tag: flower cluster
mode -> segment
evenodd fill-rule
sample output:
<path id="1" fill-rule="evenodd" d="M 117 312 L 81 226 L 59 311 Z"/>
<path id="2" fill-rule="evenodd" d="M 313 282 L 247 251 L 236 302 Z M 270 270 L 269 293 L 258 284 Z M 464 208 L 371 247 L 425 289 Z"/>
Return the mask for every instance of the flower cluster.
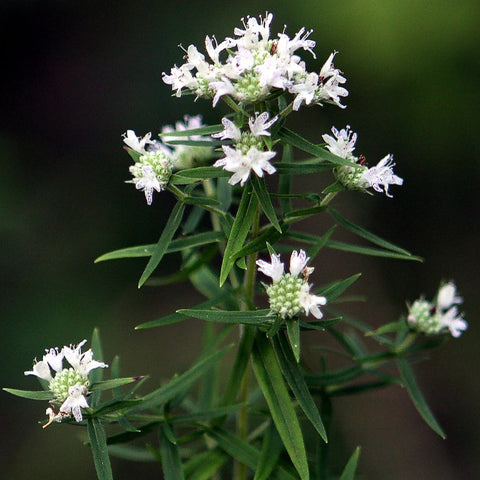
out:
<path id="1" fill-rule="evenodd" d="M 384 157 L 376 166 L 369 168 L 367 167 L 364 156 L 356 157 L 353 153 L 357 138 L 357 134 L 351 131 L 349 126 L 339 131 L 334 127 L 332 128 L 333 137 L 327 134 L 321 135 L 326 144 L 326 148 L 332 153 L 340 157 L 351 161 L 351 165 L 340 166 L 335 169 L 335 174 L 337 179 L 345 188 L 353 190 L 365 190 L 370 187 L 379 193 L 384 192 L 388 197 L 392 197 L 388 191 L 389 185 L 402 185 L 404 180 L 393 173 L 393 155 L 389 154 Z"/>
<path id="2" fill-rule="evenodd" d="M 463 298 L 456 295 L 456 287 L 451 281 L 440 287 L 434 301 L 430 302 L 422 298 L 415 300 L 409 308 L 407 319 L 409 326 L 414 330 L 428 334 L 439 334 L 449 332 L 455 338 L 459 337 L 468 326 L 467 322 L 463 318 L 463 313 L 459 314 L 457 305 L 463 302 Z"/>
<path id="3" fill-rule="evenodd" d="M 54 421 L 60 422 L 64 418 L 72 415 L 78 423 L 82 421 L 82 408 L 88 408 L 87 397 L 90 385 L 88 375 L 92 369 L 109 367 L 105 363 L 94 360 L 92 350 L 90 349 L 82 353 L 81 348 L 86 342 L 85 339 L 77 345 L 64 346 L 61 350 L 57 348 L 46 349 L 46 353 L 40 362 L 35 360 L 32 371 L 25 371 L 24 375 L 34 375 L 48 382 L 48 388 L 52 395 L 52 406 L 46 410 L 49 420 L 45 427 Z M 71 365 L 67 369 L 63 365 L 64 358 Z M 54 411 L 53 405 L 59 406 L 58 412 Z"/>
<path id="4" fill-rule="evenodd" d="M 308 72 L 305 63 L 295 52 L 300 49 L 310 52 L 315 59 L 313 49 L 316 43 L 308 38 L 312 31 L 301 28 L 292 39 L 284 32 L 278 33 L 277 38 L 270 38 L 270 25 L 274 16 L 267 12 L 264 18 L 248 17 L 242 20 L 243 28 L 234 28 L 235 39 L 228 37 L 219 43 L 212 37 L 206 36 L 205 45 L 210 61 L 207 61 L 194 45 L 190 45 L 186 51 L 186 63 L 178 67 L 174 65 L 169 74 L 163 73 L 164 83 L 171 85 L 177 96 L 181 96 L 183 90 L 194 93 L 197 97 L 212 98 L 214 107 L 220 98 L 226 95 L 243 104 L 255 103 L 263 100 L 276 91 L 287 91 L 294 95 L 293 109 L 298 110 L 303 103 L 308 105 L 313 104 L 333 103 L 343 108 L 340 98 L 348 95 L 348 91 L 341 86 L 346 80 L 333 64 L 334 52 L 330 55 L 318 74 L 314 72 Z"/>
<path id="5" fill-rule="evenodd" d="M 284 273 L 284 265 L 280 259 L 280 255 L 276 254 L 271 254 L 270 263 L 258 259 L 256 263 L 259 271 L 272 278 L 272 285 L 264 285 L 269 298 L 270 308 L 271 312 L 280 315 L 283 319 L 287 318 L 291 318 L 297 315 L 303 310 L 306 315 L 312 314 L 315 318 L 319 319 L 324 316 L 318 307 L 327 304 L 327 299 L 322 296 L 318 296 L 310 293 L 311 286 L 308 282 L 308 278 L 315 268 L 306 266 L 309 260 L 304 250 L 293 251 L 290 258 L 289 273 Z"/>
<path id="6" fill-rule="evenodd" d="M 264 171 L 270 174 L 274 173 L 276 169 L 269 161 L 274 157 L 276 153 L 266 148 L 264 138 L 270 136 L 269 128 L 276 122 L 277 116 L 269 120 L 269 113 L 264 111 L 261 115 L 257 114 L 248 120 L 249 131 L 242 132 L 232 121 L 227 118 L 222 119 L 224 130 L 211 136 L 225 140 L 233 140 L 233 147 L 226 145 L 222 146 L 225 157 L 215 162 L 214 167 L 222 167 L 227 171 L 234 173 L 229 180 L 230 185 L 236 185 L 239 181 L 242 187 L 248 179 L 252 170 L 256 173 L 257 176 L 262 177 Z"/>
<path id="7" fill-rule="evenodd" d="M 151 140 L 151 131 L 143 137 L 138 137 L 133 130 L 129 130 L 123 135 L 124 142 L 130 150 L 131 154 L 135 159 L 135 164 L 128 169 L 134 178 L 126 183 L 134 183 L 136 188 L 144 192 L 148 206 L 153 202 L 153 190 L 159 192 L 165 189 L 174 169 L 188 168 L 212 156 L 213 151 L 211 147 L 180 145 L 168 146 L 158 140 Z M 203 127 L 201 116 L 191 116 L 186 115 L 183 122 L 176 122 L 175 127 L 167 126 L 162 128 L 161 134 L 184 131 Z M 168 135 L 168 141 L 181 140 L 202 140 L 201 136 L 196 135 L 188 136 L 177 136 Z"/>

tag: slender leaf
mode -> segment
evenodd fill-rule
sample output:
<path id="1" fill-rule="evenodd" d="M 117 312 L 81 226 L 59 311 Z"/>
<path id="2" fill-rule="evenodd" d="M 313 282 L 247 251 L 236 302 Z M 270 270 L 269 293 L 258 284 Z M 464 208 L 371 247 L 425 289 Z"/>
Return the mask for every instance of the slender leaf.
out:
<path id="1" fill-rule="evenodd" d="M 184 314 L 176 313 L 172 314 L 168 315 L 152 321 L 146 322 L 135 327 L 136 330 L 151 328 L 167 325 L 183 321 L 187 318 Z M 205 309 L 217 305 L 225 299 L 230 293 L 228 290 L 222 292 L 217 296 L 213 298 L 200 303 L 196 307 L 196 309 Z"/>
<path id="2" fill-rule="evenodd" d="M 162 462 L 162 468 L 165 480 L 181 480 L 185 479 L 183 471 L 177 444 L 172 438 L 173 432 L 167 424 L 161 425 L 159 430 L 160 450 Z"/>
<path id="3" fill-rule="evenodd" d="M 251 195 L 251 188 L 247 185 L 244 189 L 238 210 L 228 238 L 227 244 L 225 248 L 221 269 L 219 285 L 222 286 L 224 283 L 237 258 L 234 253 L 242 247 L 245 240 L 255 219 L 257 211 L 257 200 L 256 196 Z"/>
<path id="4" fill-rule="evenodd" d="M 159 134 L 160 137 L 164 137 L 168 138 L 170 136 L 178 137 L 191 136 L 195 135 L 196 136 L 209 135 L 219 132 L 223 130 L 223 126 L 220 124 L 215 125 L 211 125 L 197 128 L 193 129 L 179 130 L 175 130 L 168 132 L 163 132 Z"/>
<path id="5" fill-rule="evenodd" d="M 336 227 L 334 224 L 324 235 L 323 235 L 307 250 L 307 254 L 310 259 L 314 259 L 321 249 L 323 249 L 333 233 Z"/>
<path id="6" fill-rule="evenodd" d="M 101 342 L 99 329 L 95 327 L 92 333 L 91 346 L 94 358 L 98 361 L 103 361 L 103 352 Z M 103 380 L 103 368 L 98 368 L 90 371 L 89 375 L 88 375 L 90 383 L 94 384 Z M 95 391 L 90 395 L 89 404 L 93 407 L 97 405 L 100 399 L 100 391 Z"/>
<path id="7" fill-rule="evenodd" d="M 423 261 L 424 260 L 420 257 L 408 254 L 401 254 L 387 250 L 383 250 L 374 248 L 360 246 L 337 241 L 331 240 L 327 242 L 326 246 L 333 249 L 343 250 L 348 252 L 381 257 L 403 260 Z"/>
<path id="8" fill-rule="evenodd" d="M 129 410 L 130 414 L 149 409 L 154 408 L 171 399 L 176 395 L 189 389 L 191 385 L 213 366 L 231 347 L 231 345 L 205 358 L 198 362 L 186 372 L 181 375 L 177 376 L 167 384 L 152 392 L 143 397 L 143 402 L 139 405 Z"/>
<path id="9" fill-rule="evenodd" d="M 89 388 L 92 391 L 101 391 L 116 388 L 120 386 L 135 382 L 141 380 L 144 376 L 136 376 L 134 377 L 117 378 L 93 383 Z"/>
<path id="10" fill-rule="evenodd" d="M 37 391 L 30 391 L 8 388 L 1 388 L 5 391 L 16 396 L 32 400 L 40 400 L 45 401 L 52 400 L 53 396 L 52 392 L 43 390 Z"/>
<path id="11" fill-rule="evenodd" d="M 231 371 L 229 381 L 226 388 L 222 402 L 223 405 L 229 405 L 234 401 L 238 394 L 241 384 L 241 380 L 243 377 L 247 368 L 253 346 L 253 343 L 255 335 L 255 328 L 246 326 L 243 330 L 242 335 L 235 360 L 233 367 Z"/>
<path id="12" fill-rule="evenodd" d="M 218 447 L 213 449 L 202 452 L 189 458 L 189 459 L 184 465 L 184 470 L 187 480 L 210 480 L 215 477 L 215 473 L 219 470 L 228 459 L 227 454 Z"/>
<path id="13" fill-rule="evenodd" d="M 212 322 L 254 325 L 258 326 L 271 324 L 271 321 L 269 316 L 270 310 L 268 309 L 252 311 L 231 311 L 210 309 L 206 310 L 194 309 L 181 309 L 177 311 L 177 313 L 190 317 Z"/>
<path id="14" fill-rule="evenodd" d="M 254 480 L 267 480 L 271 478 L 271 475 L 277 464 L 280 455 L 283 449 L 283 444 L 273 423 L 270 422 L 270 424 L 265 433 L 263 440 L 262 448 L 255 474 Z"/>
<path id="15" fill-rule="evenodd" d="M 111 456 L 134 462 L 156 462 L 158 461 L 155 455 L 151 451 L 144 448 L 138 447 L 131 445 L 109 445 L 109 452 Z"/>
<path id="16" fill-rule="evenodd" d="M 327 442 L 327 435 L 319 411 L 304 379 L 303 374 L 300 369 L 284 336 L 280 334 L 273 338 L 273 342 L 274 348 L 284 377 L 303 411 L 323 440 Z"/>
<path id="17" fill-rule="evenodd" d="M 244 257 L 253 253 L 255 253 L 264 249 L 267 243 L 273 244 L 280 238 L 282 234 L 277 231 L 274 227 L 271 227 L 266 230 L 260 235 L 250 242 L 246 244 L 239 250 L 233 254 L 237 257 Z"/>
<path id="18" fill-rule="evenodd" d="M 265 179 L 257 176 L 256 175 L 252 175 L 251 179 L 254 190 L 263 211 L 273 226 L 278 232 L 283 233 L 281 228 L 274 208 L 272 204 L 270 196 L 265 183 Z"/>
<path id="19" fill-rule="evenodd" d="M 291 131 L 284 127 L 282 127 L 277 134 L 288 144 L 312 155 L 316 157 L 320 160 L 329 162 L 336 165 L 345 165 L 350 166 L 352 162 L 333 154 L 327 150 L 316 145 L 310 142 L 299 135 Z"/>
<path id="20" fill-rule="evenodd" d="M 177 177 L 175 176 L 189 178 L 197 180 L 202 180 L 208 178 L 212 178 L 227 177 L 232 174 L 220 168 L 211 166 L 213 167 L 199 167 L 187 169 L 184 169 L 173 175 L 172 178 Z"/>
<path id="21" fill-rule="evenodd" d="M 95 418 L 87 418 L 87 428 L 89 440 L 91 446 L 95 467 L 97 474 L 98 480 L 113 480 L 113 476 L 107 447 L 105 432 L 99 419 Z"/>
<path id="22" fill-rule="evenodd" d="M 138 287 L 140 288 L 153 272 L 160 262 L 167 250 L 169 244 L 180 224 L 183 214 L 185 206 L 183 203 L 178 202 L 173 209 L 162 233 L 149 261 L 138 283 Z"/>
<path id="23" fill-rule="evenodd" d="M 363 274 L 358 273 L 351 276 L 344 280 L 335 282 L 327 287 L 322 289 L 320 289 L 320 293 L 327 298 L 329 302 L 333 301 L 337 298 L 351 285 Z"/>
<path id="24" fill-rule="evenodd" d="M 300 361 L 300 329 L 299 320 L 294 318 L 295 319 L 287 319 L 286 322 L 288 339 L 289 339 L 291 349 L 294 355 L 294 358 L 297 363 Z"/>
<path id="25" fill-rule="evenodd" d="M 364 238 L 370 242 L 387 250 L 390 250 L 402 254 L 410 256 L 412 255 L 410 252 L 387 241 L 359 226 L 344 217 L 337 211 L 332 208 L 328 208 L 328 211 L 333 218 L 341 225 L 348 230 L 357 235 Z"/>
<path id="26" fill-rule="evenodd" d="M 274 352 L 272 346 L 263 334 L 257 334 L 254 344 L 252 358 L 254 371 L 259 385 L 262 391 L 281 439 L 294 465 L 302 480 L 309 480 L 309 472 L 307 458 L 301 428 L 290 396 L 283 380 L 282 374 Z"/>
<path id="27" fill-rule="evenodd" d="M 339 480 L 354 480 L 359 456 L 360 454 L 361 449 L 360 447 L 356 447 L 356 448 L 346 465 Z"/>
<path id="28" fill-rule="evenodd" d="M 220 146 L 225 144 L 225 142 L 217 140 L 170 140 L 166 139 L 165 142 L 170 145 L 183 145 L 193 147 L 199 147 L 210 148 Z"/>
<path id="29" fill-rule="evenodd" d="M 276 166 L 277 172 L 282 175 L 283 174 L 287 175 L 300 174 L 309 174 L 320 173 L 331 169 L 335 166 L 328 164 L 319 164 L 316 159 L 316 163 L 296 162 L 298 163 L 277 163 Z"/>
<path id="30" fill-rule="evenodd" d="M 428 425 L 441 437 L 445 440 L 446 435 L 433 415 L 421 392 L 416 381 L 412 370 L 405 358 L 397 358 L 397 364 L 401 377 L 408 392 L 417 410 Z"/>

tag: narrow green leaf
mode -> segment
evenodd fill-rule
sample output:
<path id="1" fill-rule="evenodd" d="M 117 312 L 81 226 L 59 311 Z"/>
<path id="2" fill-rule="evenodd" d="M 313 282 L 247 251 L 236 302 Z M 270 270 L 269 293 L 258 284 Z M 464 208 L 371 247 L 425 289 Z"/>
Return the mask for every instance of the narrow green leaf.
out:
<path id="1" fill-rule="evenodd" d="M 278 432 L 294 466 L 299 474 L 302 480 L 309 480 L 309 472 L 307 458 L 301 428 L 290 396 L 283 380 L 282 374 L 274 352 L 272 346 L 263 334 L 257 334 L 252 353 L 253 368 L 259 385 L 262 391 L 270 411 Z"/>
<path id="2" fill-rule="evenodd" d="M 354 480 L 355 478 L 355 474 L 360 453 L 361 449 L 360 447 L 356 447 L 356 448 L 346 465 L 339 480 Z"/>
<path id="3" fill-rule="evenodd" d="M 8 388 L 1 388 L 5 391 L 16 396 L 32 400 L 40 400 L 45 401 L 52 400 L 53 396 L 52 392 L 43 390 L 37 391 L 30 391 Z"/>
<path id="4" fill-rule="evenodd" d="M 225 390 L 222 402 L 222 405 L 229 405 L 236 399 L 241 385 L 241 380 L 244 375 L 249 363 L 255 335 L 255 328 L 246 326 L 243 330 L 237 353 L 233 367 L 231 371 L 229 381 Z"/>
<path id="5" fill-rule="evenodd" d="M 313 260 L 320 251 L 322 249 L 323 249 L 333 233 L 336 227 L 334 224 L 324 235 L 322 235 L 309 249 L 308 247 L 307 253 L 308 257 Z"/>
<path id="6" fill-rule="evenodd" d="M 421 392 L 416 381 L 412 370 L 405 358 L 397 358 L 397 364 L 401 377 L 408 392 L 417 410 L 425 421 L 441 438 L 445 439 L 446 435 L 433 415 Z"/>
<path id="7" fill-rule="evenodd" d="M 341 250 L 349 252 L 373 256 L 383 257 L 402 260 L 410 260 L 423 262 L 422 258 L 417 256 L 411 255 L 401 254 L 387 250 L 383 250 L 374 248 L 360 246 L 337 241 L 329 240 L 326 245 L 329 248 Z"/>
<path id="8" fill-rule="evenodd" d="M 274 349 L 284 377 L 303 411 L 326 444 L 327 442 L 327 434 L 318 409 L 305 381 L 303 374 L 293 356 L 288 343 L 283 335 L 279 333 L 273 340 Z"/>
<path id="9" fill-rule="evenodd" d="M 398 321 L 391 322 L 380 327 L 367 333 L 366 332 L 366 336 L 371 336 L 375 337 L 379 335 L 383 335 L 387 333 L 399 332 L 400 331 L 408 330 L 408 326 L 404 318 Z"/>
<path id="10" fill-rule="evenodd" d="M 180 177 L 184 177 L 193 179 L 198 180 L 202 180 L 208 178 L 214 178 L 227 177 L 232 174 L 220 168 L 211 166 L 213 167 L 199 167 L 181 170 L 176 174 L 172 175 L 173 179 L 177 174 Z"/>
<path id="11" fill-rule="evenodd" d="M 223 145 L 225 144 L 225 142 L 216 140 L 165 140 L 165 143 L 172 145 L 183 145 L 192 147 L 196 147 L 211 148 Z"/>
<path id="12" fill-rule="evenodd" d="M 184 465 L 184 470 L 187 480 L 210 480 L 215 477 L 215 473 L 219 470 L 228 459 L 228 455 L 218 447 L 211 450 L 205 451 L 191 457 L 188 460 Z"/>
<path id="13" fill-rule="evenodd" d="M 219 206 L 221 203 L 217 200 L 213 198 L 205 196 L 196 195 L 193 195 L 189 196 L 185 196 L 182 200 L 184 203 L 192 205 L 207 206 Z"/>
<path id="14" fill-rule="evenodd" d="M 294 355 L 295 361 L 298 363 L 300 360 L 300 329 L 299 320 L 294 318 L 294 319 L 286 319 L 287 332 L 290 344 L 291 349 Z"/>
<path id="15" fill-rule="evenodd" d="M 217 427 L 207 430 L 207 434 L 215 440 L 222 449 L 239 462 L 244 464 L 255 472 L 260 455 L 259 451 L 249 443 L 247 443 L 228 431 Z M 295 480 L 296 477 L 287 472 L 284 468 L 279 467 L 271 477 L 280 480 Z"/>
<path id="16" fill-rule="evenodd" d="M 320 160 L 329 162 L 336 165 L 352 165 L 351 161 L 344 159 L 333 154 L 327 150 L 312 143 L 295 133 L 284 127 L 282 127 L 277 134 L 288 144 L 314 156 Z"/>
<path id="17" fill-rule="evenodd" d="M 267 325 L 271 323 L 270 317 L 267 315 L 271 312 L 269 309 L 250 311 L 232 311 L 209 309 L 180 309 L 176 313 L 190 317 L 212 322 L 240 324 L 260 326 Z"/>
<path id="18" fill-rule="evenodd" d="M 332 208 L 328 208 L 328 211 L 333 218 L 341 225 L 348 230 L 357 235 L 368 240 L 368 241 L 385 249 L 409 256 L 413 255 L 410 252 L 387 241 L 359 226 L 344 217 L 337 211 Z"/>
<path id="19" fill-rule="evenodd" d="M 265 248 L 267 242 L 271 244 L 276 243 L 279 238 L 283 235 L 273 227 L 269 227 L 260 235 L 250 242 L 246 244 L 239 250 L 235 254 L 236 257 L 244 257 L 253 253 L 259 252 Z M 283 222 L 280 222 L 281 227 Z"/>
<path id="20" fill-rule="evenodd" d="M 326 209 L 326 206 L 318 206 L 314 207 L 302 209 L 299 209 L 287 212 L 286 211 L 285 217 L 288 218 L 304 218 L 320 213 Z"/>
<path id="21" fill-rule="evenodd" d="M 186 315 L 178 313 L 174 313 L 169 315 L 168 315 L 152 321 L 146 322 L 135 327 L 136 330 L 151 328 L 177 323 L 186 319 Z M 228 291 L 223 291 L 218 295 L 213 298 L 200 303 L 195 308 L 201 310 L 209 308 L 213 306 L 217 305 L 225 299 L 231 293 Z"/>
<path id="22" fill-rule="evenodd" d="M 199 361 L 191 368 L 186 372 L 173 378 L 169 383 L 150 393 L 143 397 L 143 402 L 139 405 L 129 410 L 128 413 L 131 414 L 156 407 L 169 400 L 178 394 L 187 391 L 193 383 L 197 380 L 215 364 L 232 346 L 228 346 L 220 351 L 206 357 Z"/>
<path id="23" fill-rule="evenodd" d="M 197 128 L 193 129 L 181 130 L 176 130 L 169 132 L 163 132 L 159 134 L 160 137 L 164 137 L 168 138 L 170 136 L 178 137 L 198 135 L 202 136 L 212 135 L 210 134 L 219 132 L 223 130 L 223 126 L 220 124 L 216 125 L 211 125 Z"/>
<path id="24" fill-rule="evenodd" d="M 219 285 L 222 286 L 224 283 L 237 258 L 233 255 L 236 251 L 240 250 L 249 232 L 256 215 L 257 209 L 257 200 L 256 196 L 251 195 L 250 182 L 244 189 L 237 213 L 229 235 L 227 244 L 225 248 L 221 269 Z"/>
<path id="25" fill-rule="evenodd" d="M 182 480 L 185 478 L 176 441 L 172 443 L 172 438 L 173 432 L 167 424 L 162 424 L 159 429 L 160 451 L 162 462 L 162 468 L 165 480 Z"/>
<path id="26" fill-rule="evenodd" d="M 121 413 L 121 417 L 116 416 L 118 420 L 123 417 L 123 413 L 130 408 L 141 403 L 141 399 L 129 400 L 119 400 L 115 399 L 100 406 L 93 410 L 92 414 L 91 412 L 92 417 L 101 417 L 107 415 L 117 414 Z M 139 431 L 135 427 L 132 431 Z"/>
<path id="27" fill-rule="evenodd" d="M 280 454 L 283 449 L 283 445 L 279 436 L 273 423 L 270 422 L 270 424 L 265 433 L 263 440 L 262 448 L 255 474 L 254 480 L 267 480 L 271 478 L 271 475 L 277 464 Z"/>
<path id="28" fill-rule="evenodd" d="M 103 351 L 101 342 L 100 333 L 98 328 L 94 328 L 92 333 L 91 346 L 93 354 L 93 358 L 98 361 L 103 361 Z M 103 368 L 98 368 L 90 371 L 89 375 L 88 373 L 89 381 L 93 384 L 102 381 L 103 377 Z M 97 405 L 100 399 L 100 393 L 101 392 L 97 391 L 92 393 L 89 400 L 89 404 L 93 407 Z"/>
<path id="29" fill-rule="evenodd" d="M 131 445 L 109 445 L 109 452 L 111 456 L 134 462 L 156 462 L 158 461 L 151 451 L 150 451 L 145 448 L 138 447 Z"/>
<path id="30" fill-rule="evenodd" d="M 98 418 L 87 418 L 87 428 L 89 440 L 91 446 L 95 467 L 97 474 L 98 480 L 113 480 L 113 476 L 110 463 L 106 440 L 105 432 L 101 423 Z"/>
<path id="31" fill-rule="evenodd" d="M 117 378 L 93 383 L 89 388 L 92 391 L 101 391 L 116 388 L 120 386 L 135 382 L 141 380 L 144 376 L 137 376 L 134 377 Z"/>
<path id="32" fill-rule="evenodd" d="M 283 175 L 306 174 L 311 174 L 320 173 L 331 169 L 335 166 L 328 164 L 319 164 L 317 160 L 316 163 L 307 163 L 303 162 L 291 163 L 277 163 L 275 166 L 279 174 Z"/>
<path id="33" fill-rule="evenodd" d="M 179 226 L 182 219 L 185 206 L 183 203 L 178 202 L 173 209 L 162 233 L 149 261 L 138 283 L 138 287 L 140 288 L 153 272 L 160 262 L 164 255 L 172 238 Z"/>
<path id="34" fill-rule="evenodd" d="M 319 290 L 319 291 L 323 296 L 327 297 L 328 301 L 331 302 L 337 298 L 351 285 L 363 274 L 358 273 L 351 276 L 344 280 L 335 282 L 327 287 Z"/>
<path id="35" fill-rule="evenodd" d="M 322 191 L 322 194 L 326 195 L 330 193 L 333 193 L 346 190 L 345 189 L 345 187 L 338 181 L 335 182 L 327 187 Z"/>
<path id="36" fill-rule="evenodd" d="M 263 211 L 274 227 L 278 232 L 283 233 L 281 228 L 278 220 L 268 191 L 265 183 L 265 179 L 259 177 L 255 175 L 252 175 L 251 178 L 252 185 L 261 207 Z"/>

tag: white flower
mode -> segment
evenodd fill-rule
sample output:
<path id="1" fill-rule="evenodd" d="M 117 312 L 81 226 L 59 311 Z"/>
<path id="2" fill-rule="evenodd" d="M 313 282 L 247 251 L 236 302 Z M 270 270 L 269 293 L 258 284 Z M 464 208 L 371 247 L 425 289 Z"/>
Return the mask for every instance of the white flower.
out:
<path id="1" fill-rule="evenodd" d="M 254 117 L 250 117 L 248 124 L 249 124 L 249 128 L 251 132 L 254 136 L 269 136 L 271 135 L 268 130 L 276 121 L 278 117 L 276 115 L 273 119 L 269 120 L 269 112 L 264 112 L 260 114 L 256 113 Z"/>
<path id="2" fill-rule="evenodd" d="M 150 140 L 151 136 L 151 132 L 147 133 L 144 137 L 137 137 L 133 130 L 127 130 L 127 132 L 123 134 L 124 142 L 130 148 L 138 153 L 142 154 L 146 154 L 147 152 L 145 148 L 146 144 L 154 143 Z"/>
<path id="3" fill-rule="evenodd" d="M 322 296 L 318 296 L 310 293 L 311 285 L 305 282 L 302 286 L 299 293 L 299 300 L 300 306 L 304 309 L 307 316 L 311 313 L 315 318 L 320 319 L 323 317 L 323 313 L 320 310 L 319 306 L 324 306 L 327 302 L 326 297 Z"/>
<path id="4" fill-rule="evenodd" d="M 214 108 L 221 97 L 225 95 L 230 95 L 235 92 L 235 88 L 231 81 L 225 76 L 220 79 L 222 80 L 210 82 L 209 87 L 216 91 L 214 96 L 212 104 Z"/>
<path id="5" fill-rule="evenodd" d="M 251 147 L 245 155 L 239 150 L 226 146 L 221 146 L 226 157 L 218 160 L 214 164 L 215 167 L 222 167 L 227 171 L 234 173 L 229 180 L 230 185 L 234 185 L 240 182 L 241 186 L 245 184 L 249 177 L 252 170 L 260 177 L 263 177 L 264 171 L 272 175 L 276 170 L 274 166 L 270 164 L 269 160 L 277 154 L 272 151 L 260 151 L 255 147 Z"/>
<path id="6" fill-rule="evenodd" d="M 155 189 L 158 193 L 162 190 L 159 182 L 156 175 L 151 166 L 147 165 L 143 165 L 141 168 L 141 176 L 133 179 L 136 189 L 143 191 L 148 205 L 151 205 L 153 200 L 153 192 Z"/>
<path id="7" fill-rule="evenodd" d="M 458 310 L 456 306 L 453 306 L 446 312 L 441 315 L 440 322 L 440 327 L 448 328 L 451 334 L 454 338 L 458 338 L 468 327 L 467 322 L 463 318 L 463 314 L 458 315 Z"/>
<path id="8" fill-rule="evenodd" d="M 83 418 L 82 415 L 81 409 L 89 407 L 88 403 L 86 399 L 87 389 L 84 385 L 78 384 L 70 387 L 68 392 L 68 396 L 61 406 L 60 409 L 60 414 L 68 415 L 72 414 L 77 422 L 81 422 Z"/>
<path id="9" fill-rule="evenodd" d="M 307 267 L 308 259 L 305 251 L 302 250 L 298 251 L 293 251 L 290 258 L 290 273 L 284 274 L 284 265 L 280 260 L 280 255 L 276 254 L 270 254 L 271 261 L 269 263 L 262 260 L 257 260 L 258 271 L 272 278 L 272 285 L 264 285 L 269 298 L 270 308 L 271 312 L 278 314 L 284 319 L 295 317 L 303 310 L 306 315 L 312 314 L 315 318 L 319 319 L 323 317 L 319 307 L 327 303 L 327 299 L 322 296 L 318 296 L 310 293 L 311 285 L 308 284 L 308 276 L 313 271 L 313 267 Z"/>
<path id="10" fill-rule="evenodd" d="M 301 82 L 295 83 L 289 90 L 291 93 L 296 94 L 293 105 L 293 110 L 298 111 L 303 102 L 308 106 L 314 99 L 317 91 L 318 85 L 318 76 L 315 72 L 311 72 L 304 77 Z"/>
<path id="11" fill-rule="evenodd" d="M 306 253 L 303 249 L 298 252 L 293 250 L 290 260 L 290 266 L 289 268 L 290 272 L 293 276 L 297 276 L 303 271 L 307 264 L 310 258 L 306 254 Z"/>
<path id="12" fill-rule="evenodd" d="M 221 140 L 230 139 L 237 141 L 241 139 L 241 131 L 232 121 L 225 117 L 221 120 L 224 130 L 220 132 L 211 135 L 215 138 L 220 138 Z"/>
<path id="13" fill-rule="evenodd" d="M 381 193 L 384 192 L 389 197 L 393 197 L 388 192 L 389 185 L 402 185 L 404 180 L 393 173 L 393 166 L 395 166 L 392 155 L 388 154 L 375 166 L 370 168 L 363 173 L 359 180 L 359 185 L 364 188 L 371 187 L 376 191 Z"/>
<path id="14" fill-rule="evenodd" d="M 459 296 L 456 296 L 456 285 L 452 282 L 448 282 L 440 288 L 437 294 L 437 305 L 440 310 L 444 310 L 448 309 L 455 304 L 459 304 L 463 302 L 463 298 Z"/>
<path id="15" fill-rule="evenodd" d="M 327 143 L 326 148 L 332 153 L 344 159 L 352 159 L 356 161 L 356 157 L 353 154 L 357 138 L 357 134 L 350 130 L 350 126 L 348 125 L 339 131 L 333 126 L 331 130 L 334 136 L 334 137 L 327 134 L 322 135 L 323 140 Z"/>
<path id="16" fill-rule="evenodd" d="M 267 276 L 271 277 L 274 283 L 278 282 L 284 274 L 284 264 L 280 260 L 280 254 L 271 254 L 271 259 L 270 263 L 262 260 L 257 260 L 256 263 L 259 268 L 257 269 Z"/>
<path id="17" fill-rule="evenodd" d="M 52 395 L 52 404 L 61 405 L 58 414 L 52 407 L 45 410 L 50 419 L 44 428 L 54 421 L 60 422 L 65 417 L 73 415 L 77 422 L 82 421 L 82 408 L 88 408 L 87 398 L 89 385 L 88 373 L 97 368 L 105 368 L 109 365 L 93 359 L 93 353 L 91 349 L 84 352 L 80 351 L 87 340 L 83 341 L 76 345 L 64 346 L 60 351 L 56 348 L 49 349 L 41 362 L 36 362 L 32 371 L 26 371 L 24 375 L 34 375 L 49 382 L 49 389 Z M 63 367 L 63 358 L 69 363 L 70 367 Z"/>

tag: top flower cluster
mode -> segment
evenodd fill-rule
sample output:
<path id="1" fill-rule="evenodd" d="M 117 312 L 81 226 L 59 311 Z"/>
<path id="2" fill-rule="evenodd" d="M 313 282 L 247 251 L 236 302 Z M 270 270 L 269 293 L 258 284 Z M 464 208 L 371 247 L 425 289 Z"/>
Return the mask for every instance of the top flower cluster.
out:
<path id="1" fill-rule="evenodd" d="M 164 83 L 171 85 L 177 96 L 181 96 L 183 90 L 204 98 L 213 98 L 213 107 L 225 95 L 229 95 L 235 100 L 244 104 L 254 103 L 264 100 L 271 94 L 279 90 L 287 91 L 294 95 L 293 110 L 298 110 L 302 104 L 313 104 L 332 103 L 342 108 L 341 97 L 348 96 L 348 91 L 341 86 L 347 81 L 333 64 L 334 52 L 329 57 L 319 72 L 307 72 L 305 63 L 295 52 L 300 49 L 310 52 L 316 58 L 314 51 L 315 41 L 308 39 L 312 31 L 301 28 L 292 39 L 283 32 L 278 34 L 277 38 L 270 39 L 270 25 L 274 15 L 267 12 L 265 18 L 248 17 L 242 20 L 244 28 L 235 28 L 234 33 L 237 38 L 227 38 L 220 43 L 213 37 L 206 36 L 205 47 L 211 62 L 207 61 L 194 45 L 190 45 L 186 51 L 186 63 L 178 67 L 174 65 L 169 74 L 163 73 Z"/>

